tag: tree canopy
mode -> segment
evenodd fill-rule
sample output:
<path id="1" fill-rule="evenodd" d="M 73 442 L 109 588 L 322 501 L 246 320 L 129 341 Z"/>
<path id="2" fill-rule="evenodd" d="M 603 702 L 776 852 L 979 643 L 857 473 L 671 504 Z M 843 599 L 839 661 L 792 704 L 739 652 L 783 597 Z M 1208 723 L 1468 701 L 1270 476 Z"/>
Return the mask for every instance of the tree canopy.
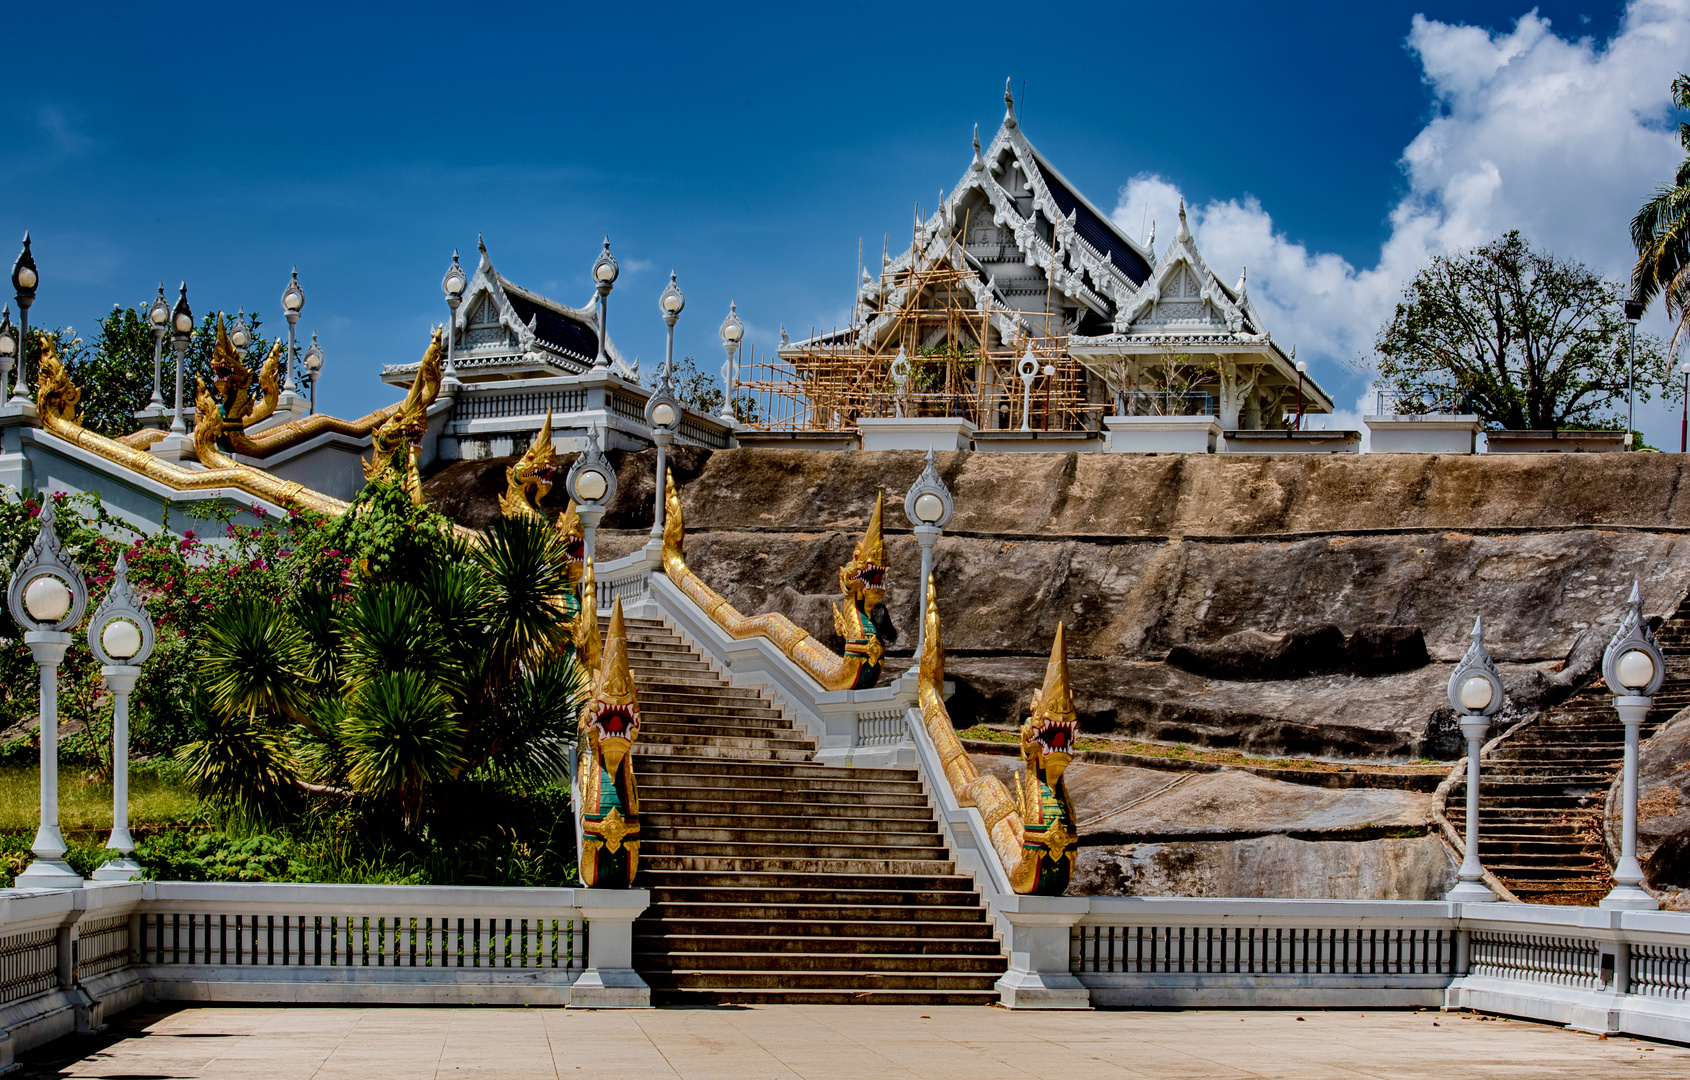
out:
<path id="1" fill-rule="evenodd" d="M 1679 141 L 1687 152 L 1671 183 L 1658 188 L 1656 194 L 1644 204 L 1631 223 L 1631 236 L 1639 258 L 1632 275 L 1632 298 L 1648 306 L 1657 296 L 1664 296 L 1669 317 L 1679 320 L 1672 342 L 1674 354 L 1690 326 L 1690 123 L 1679 123 Z M 1672 84 L 1672 99 L 1677 110 L 1690 112 L 1690 76 L 1680 74 Z"/>
<path id="2" fill-rule="evenodd" d="M 1627 401 L 1629 328 L 1623 314 L 1621 285 L 1604 279 L 1579 262 L 1534 249 L 1516 230 L 1462 255 L 1437 256 L 1413 278 L 1375 342 L 1380 375 L 1400 396 L 1429 410 L 1473 412 L 1492 425 L 1510 429 L 1623 428 L 1624 416 L 1611 410 Z M 1655 391 L 1676 395 L 1665 352 L 1657 338 L 1636 335 L 1635 382 L 1637 401 L 1647 401 Z"/>

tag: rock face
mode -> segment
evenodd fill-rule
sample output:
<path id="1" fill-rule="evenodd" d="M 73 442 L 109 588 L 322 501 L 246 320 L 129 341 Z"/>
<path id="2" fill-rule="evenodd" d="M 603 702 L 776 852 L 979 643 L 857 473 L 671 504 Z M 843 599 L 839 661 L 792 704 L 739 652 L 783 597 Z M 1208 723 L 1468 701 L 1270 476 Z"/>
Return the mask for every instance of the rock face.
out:
<path id="1" fill-rule="evenodd" d="M 1663 908 L 1690 911 L 1690 709 L 1683 710 L 1641 745 L 1639 755 L 1638 856 L 1650 886 L 1663 896 Z M 1610 848 L 1617 850 L 1621 826 L 1619 786 L 1623 778 L 1616 779 L 1609 803 L 1607 830 Z"/>
<path id="2" fill-rule="evenodd" d="M 1442 688 L 1479 612 L 1517 713 L 1550 703 L 1591 670 L 1634 578 L 1642 578 L 1647 612 L 1670 612 L 1690 587 L 1690 539 L 1650 527 L 1690 525 L 1690 491 L 1675 455 L 1275 456 L 996 454 L 958 452 L 938 458 L 958 508 L 934 554 L 959 722 L 1014 723 L 1039 677 L 1056 625 L 1065 622 L 1081 720 L 1086 730 L 1276 753 L 1395 759 L 1456 757 L 1462 749 Z M 830 607 L 838 576 L 879 491 L 888 495 L 889 616 L 904 635 L 888 657 L 889 673 L 906 665 L 915 636 L 919 550 L 898 506 L 923 464 L 916 452 L 710 451 L 677 446 L 669 457 L 686 513 L 688 564 L 742 612 L 779 611 L 836 649 Z M 620 489 L 597 535 L 601 560 L 632 551 L 649 540 L 655 453 L 612 453 Z M 456 463 L 425 485 L 436 505 L 467 525 L 491 521 L 510 458 Z M 545 505 L 562 509 L 561 484 Z"/>
<path id="3" fill-rule="evenodd" d="M 1437 898 L 1453 883 L 1452 861 L 1436 837 L 1425 834 L 1431 795 L 1405 790 L 1323 788 L 1284 782 L 1229 768 L 1207 771 L 1176 771 L 1075 761 L 1065 773 L 1076 815 L 1081 847 L 1070 895 L 1276 896 L 1344 899 Z M 1020 767 L 1019 757 L 977 753 L 970 755 L 978 770 L 1008 781 Z"/>
<path id="4" fill-rule="evenodd" d="M 1439 899 L 1454 883 L 1457 869 L 1438 840 L 1431 836 L 1358 842 L 1306 841 L 1283 836 L 1269 836 L 1244 840 L 1149 843 L 1114 848 L 1082 847 L 1069 891 L 1076 895 L 1107 895 L 1319 898 L 1340 899 Z"/>

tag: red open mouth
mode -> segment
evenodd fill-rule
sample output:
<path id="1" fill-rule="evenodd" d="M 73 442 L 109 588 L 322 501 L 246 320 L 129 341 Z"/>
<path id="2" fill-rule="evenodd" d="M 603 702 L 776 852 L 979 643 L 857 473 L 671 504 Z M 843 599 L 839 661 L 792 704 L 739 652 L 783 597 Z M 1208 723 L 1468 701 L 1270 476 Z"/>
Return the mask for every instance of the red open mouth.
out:
<path id="1" fill-rule="evenodd" d="M 1046 752 L 1053 753 L 1072 753 L 1077 733 L 1077 721 L 1048 721 L 1034 734 L 1034 738 Z"/>
<path id="2" fill-rule="evenodd" d="M 592 719 L 602 738 L 616 738 L 631 739 L 639 726 L 639 716 L 631 705 L 603 705 Z"/>
<path id="3" fill-rule="evenodd" d="M 881 589 L 886 569 L 883 565 L 870 564 L 857 573 L 857 577 L 867 587 L 871 589 Z"/>
<path id="4" fill-rule="evenodd" d="M 573 562 L 580 562 L 584 560 L 584 537 L 578 536 L 572 536 L 567 540 L 566 547 L 567 557 Z"/>

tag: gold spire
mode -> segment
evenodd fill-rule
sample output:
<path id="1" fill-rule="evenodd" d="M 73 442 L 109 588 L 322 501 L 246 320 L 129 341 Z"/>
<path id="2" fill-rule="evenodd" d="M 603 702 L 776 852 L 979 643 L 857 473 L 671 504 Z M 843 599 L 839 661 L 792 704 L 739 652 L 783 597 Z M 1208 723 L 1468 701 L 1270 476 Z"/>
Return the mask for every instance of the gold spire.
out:
<path id="1" fill-rule="evenodd" d="M 882 525 L 884 494 L 877 491 L 876 504 L 862 539 L 857 546 L 856 555 L 864 561 L 874 565 L 885 566 L 886 556 Z"/>
<path id="2" fill-rule="evenodd" d="M 684 537 L 684 526 L 683 513 L 677 487 L 673 478 L 672 471 L 665 470 L 665 521 L 662 541 L 665 563 L 672 557 L 678 564 L 682 557 Z"/>
<path id="3" fill-rule="evenodd" d="M 628 658 L 626 632 L 620 597 L 614 603 L 600 663 L 597 693 L 599 700 L 613 704 L 628 704 L 634 700 L 635 691 Z"/>
<path id="4" fill-rule="evenodd" d="M 1043 717 L 1058 721 L 1072 721 L 1076 715 L 1071 690 L 1065 644 L 1065 628 L 1063 623 L 1059 622 L 1046 669 L 1043 685 L 1033 701 L 1030 716 L 1035 719 Z"/>
<path id="5" fill-rule="evenodd" d="M 590 676 L 600 670 L 601 664 L 602 648 L 597 619 L 596 585 L 592 557 L 584 555 L 581 564 L 581 578 L 578 586 L 580 602 L 572 632 L 572 637 L 581 666 Z"/>

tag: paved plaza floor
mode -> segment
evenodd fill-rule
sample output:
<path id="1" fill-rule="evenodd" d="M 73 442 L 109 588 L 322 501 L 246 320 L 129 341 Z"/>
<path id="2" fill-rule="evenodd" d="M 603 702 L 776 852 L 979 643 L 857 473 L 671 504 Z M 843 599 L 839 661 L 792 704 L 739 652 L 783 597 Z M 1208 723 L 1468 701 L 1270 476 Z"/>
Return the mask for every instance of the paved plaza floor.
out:
<path id="1" fill-rule="evenodd" d="M 546 1078 L 594 1075 L 624 1080 L 663 1078 L 754 1080 L 764 1078 L 1021 1080 L 1152 1077 L 1165 1080 L 1247 1077 L 1326 1078 L 1574 1078 L 1690 1076 L 1690 1047 L 1616 1037 L 1601 1039 L 1538 1023 L 1421 1011 L 1108 1011 L 1073 1013 L 1012 1012 L 995 1008 L 774 1006 L 627 1012 L 508 1008 L 210 1007 L 134 1011 L 119 1018 L 104 1036 L 67 1039 L 24 1055 L 21 1077 L 214 1078 L 406 1080 L 443 1077 Z"/>

